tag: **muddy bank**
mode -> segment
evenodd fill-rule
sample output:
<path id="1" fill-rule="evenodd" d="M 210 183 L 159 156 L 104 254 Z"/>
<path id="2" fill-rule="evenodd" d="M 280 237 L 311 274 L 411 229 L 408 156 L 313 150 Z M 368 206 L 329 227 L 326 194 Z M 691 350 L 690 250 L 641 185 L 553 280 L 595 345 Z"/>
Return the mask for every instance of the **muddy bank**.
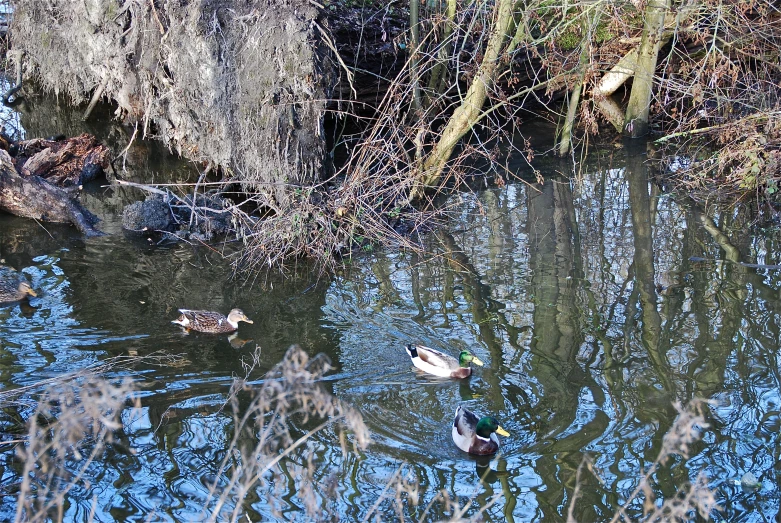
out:
<path id="1" fill-rule="evenodd" d="M 311 3 L 303 0 L 262 2 L 219 1 L 180 3 L 93 2 L 73 3 L 67 0 L 56 0 L 43 5 L 33 0 L 16 0 L 11 3 L 15 13 L 10 38 L 13 49 L 24 52 L 23 64 L 26 78 L 35 78 L 43 87 L 83 104 L 91 94 L 114 101 L 120 116 L 137 127 L 140 136 L 155 135 L 179 153 L 208 167 L 219 167 L 233 179 L 244 182 L 246 189 L 258 194 L 258 204 L 274 206 L 287 201 L 286 184 L 313 183 L 322 171 L 325 149 L 322 124 L 326 98 L 331 95 L 332 68 L 319 44 L 318 9 Z"/>

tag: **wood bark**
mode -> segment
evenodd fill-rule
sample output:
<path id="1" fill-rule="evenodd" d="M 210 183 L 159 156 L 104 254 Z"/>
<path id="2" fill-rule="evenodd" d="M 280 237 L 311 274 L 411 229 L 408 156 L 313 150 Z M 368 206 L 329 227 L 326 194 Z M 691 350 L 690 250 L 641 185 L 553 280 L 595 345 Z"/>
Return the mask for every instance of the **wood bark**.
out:
<path id="1" fill-rule="evenodd" d="M 438 54 L 437 61 L 432 70 L 428 86 L 429 93 L 441 94 L 445 92 L 448 80 L 447 61 L 452 51 L 453 42 L 452 37 L 455 30 L 455 19 L 457 7 L 457 0 L 447 0 L 447 10 L 442 39 L 443 42 Z"/>
<path id="2" fill-rule="evenodd" d="M 37 176 L 22 177 L 17 172 L 7 151 L 0 149 L 0 210 L 19 216 L 47 222 L 66 223 L 71 223 L 86 236 L 95 236 L 103 234 L 98 230 L 94 228 L 93 224 L 96 218 L 83 208 L 62 189 Z"/>
<path id="3" fill-rule="evenodd" d="M 439 180 L 447 162 L 458 142 L 478 121 L 489 90 L 494 84 L 499 66 L 499 59 L 505 49 L 505 42 L 509 30 L 513 23 L 513 9 L 515 4 L 513 0 L 500 0 L 497 5 L 497 12 L 488 44 L 478 72 L 469 87 L 463 101 L 448 121 L 439 139 L 423 163 L 423 169 L 420 180 L 420 185 L 412 191 L 412 198 L 420 196 L 424 188 L 431 186 Z"/>
<path id="4" fill-rule="evenodd" d="M 661 46 L 665 20 L 671 4 L 670 0 L 649 0 L 645 10 L 645 24 L 638 49 L 637 64 L 635 68 L 632 89 L 624 120 L 624 134 L 633 138 L 643 136 L 648 133 L 648 123 L 653 81 L 659 50 Z"/>
<path id="5" fill-rule="evenodd" d="M 19 151 L 13 159 L 17 172 L 24 176 L 38 176 L 59 187 L 77 186 L 91 181 L 101 175 L 109 168 L 111 153 L 107 147 L 99 143 L 95 136 L 85 133 L 79 136 L 64 140 L 35 139 L 18 142 Z"/>

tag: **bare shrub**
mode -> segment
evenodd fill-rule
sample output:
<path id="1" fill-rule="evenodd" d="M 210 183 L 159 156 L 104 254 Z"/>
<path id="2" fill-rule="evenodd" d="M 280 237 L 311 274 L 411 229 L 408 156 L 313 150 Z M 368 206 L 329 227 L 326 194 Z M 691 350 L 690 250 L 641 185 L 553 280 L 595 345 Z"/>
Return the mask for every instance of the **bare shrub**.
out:
<path id="1" fill-rule="evenodd" d="M 654 489 L 654 476 L 659 469 L 677 456 L 688 458 L 691 445 L 700 439 L 700 432 L 709 426 L 704 415 L 708 401 L 694 399 L 684 408 L 678 401 L 674 405 L 678 415 L 672 426 L 663 437 L 662 447 L 657 457 L 646 471 L 642 473 L 635 488 L 617 510 L 610 522 L 615 523 L 620 521 L 667 522 L 686 522 L 697 516 L 705 520 L 709 519 L 712 512 L 718 509 L 714 493 L 709 487 L 706 475 L 702 472 L 698 473 L 694 482 L 681 485 L 675 496 L 662 500 L 657 499 Z M 578 469 L 577 484 L 570 501 L 567 519 L 567 523 L 577 523 L 574 514 L 574 508 L 580 496 L 582 471 L 586 468 L 603 483 L 591 465 L 590 459 L 586 457 Z M 642 500 L 642 517 L 631 514 Z"/>
<path id="2" fill-rule="evenodd" d="M 344 453 L 362 450 L 369 444 L 369 433 L 358 411 L 331 395 L 318 382 L 331 367 L 324 356 L 310 358 L 299 346 L 291 346 L 281 363 L 274 367 L 259 384 L 238 378 L 232 386 L 228 401 L 233 417 L 233 435 L 210 490 L 209 497 L 204 504 L 204 518 L 209 521 L 240 521 L 245 501 L 254 496 L 257 489 L 264 488 L 275 491 L 274 478 L 286 477 L 284 471 L 279 468 L 283 459 L 287 469 L 296 473 L 298 494 L 303 502 L 308 516 L 313 519 L 324 519 L 324 510 L 321 496 L 333 490 L 329 476 L 318 481 L 311 456 L 303 458 L 305 446 L 312 437 L 329 428 L 333 429 Z M 250 396 L 249 406 L 239 399 Z M 307 426 L 308 430 L 301 434 L 299 425 Z M 283 489 L 282 485 L 276 485 L 276 490 Z"/>
<path id="3" fill-rule="evenodd" d="M 97 375 L 89 375 L 73 380 L 56 382 L 45 390 L 28 422 L 28 429 L 25 445 L 18 448 L 17 455 L 23 466 L 20 489 L 17 499 L 16 521 L 47 521 L 51 518 L 57 521 L 63 521 L 67 495 L 72 489 L 86 480 L 85 475 L 93 463 L 103 458 L 104 452 L 114 439 L 114 432 L 122 427 L 119 417 L 132 395 L 133 387 L 129 380 L 113 382 Z"/>
<path id="4" fill-rule="evenodd" d="M 527 143 L 522 150 L 515 147 L 511 135 L 520 121 L 515 114 L 532 91 L 527 89 L 520 93 L 506 83 L 494 86 L 490 94 L 494 106 L 485 113 L 485 125 L 468 134 L 468 142 L 446 164 L 446 176 L 430 184 L 423 181 L 425 153 L 441 138 L 441 123 L 461 102 L 457 72 L 471 78 L 476 72 L 475 61 L 486 44 L 487 33 L 479 29 L 491 23 L 491 10 L 472 8 L 457 12 L 455 20 L 446 20 L 437 7 L 422 24 L 423 31 L 416 49 L 408 54 L 405 65 L 381 94 L 381 100 L 370 116 L 344 111 L 336 117 L 360 122 L 362 127 L 356 134 L 339 137 L 348 150 L 348 158 L 332 179 L 322 183 L 295 188 L 286 208 L 276 208 L 273 215 L 256 223 L 252 231 L 244 237 L 245 248 L 234 265 L 238 269 L 253 271 L 281 267 L 301 257 L 313 259 L 321 269 L 335 269 L 351 253 L 379 246 L 394 246 L 421 253 L 423 249 L 415 233 L 435 226 L 449 211 L 439 197 L 446 192 L 463 188 L 474 178 L 477 162 L 483 162 L 488 168 L 487 176 L 495 177 L 499 185 L 516 174 L 500 157 L 500 142 L 520 153 L 519 157 L 530 160 L 533 155 Z M 424 185 L 429 185 L 430 192 L 422 193 Z M 409 103 L 422 98 L 425 104 Z"/>

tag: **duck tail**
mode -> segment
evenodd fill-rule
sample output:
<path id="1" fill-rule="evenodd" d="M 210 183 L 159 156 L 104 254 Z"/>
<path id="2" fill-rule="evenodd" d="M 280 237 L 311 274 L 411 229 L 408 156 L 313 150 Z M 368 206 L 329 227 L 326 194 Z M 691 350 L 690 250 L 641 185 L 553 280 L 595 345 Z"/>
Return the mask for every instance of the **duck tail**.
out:
<path id="1" fill-rule="evenodd" d="M 404 347 L 411 358 L 417 358 L 418 354 L 416 346 L 415 346 L 411 344 L 408 344 Z"/>

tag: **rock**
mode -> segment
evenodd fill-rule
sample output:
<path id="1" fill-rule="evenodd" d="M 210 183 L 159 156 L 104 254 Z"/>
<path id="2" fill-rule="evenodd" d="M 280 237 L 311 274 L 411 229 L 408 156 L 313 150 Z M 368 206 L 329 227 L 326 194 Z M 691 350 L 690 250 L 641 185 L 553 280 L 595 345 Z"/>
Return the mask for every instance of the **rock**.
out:
<path id="1" fill-rule="evenodd" d="M 136 232 L 155 231 L 172 232 L 175 228 L 175 222 L 168 203 L 164 202 L 162 197 L 153 197 L 144 201 L 139 201 L 129 205 L 123 210 L 122 225 L 124 229 Z"/>
<path id="2" fill-rule="evenodd" d="M 123 210 L 123 228 L 130 231 L 141 232 L 156 232 L 175 233 L 169 239 L 189 238 L 199 241 L 208 241 L 218 235 L 225 235 L 234 230 L 231 210 L 233 203 L 228 199 L 215 194 L 209 195 L 199 194 L 195 199 L 190 195 L 179 197 L 172 194 L 166 195 L 154 195 L 145 201 L 132 203 Z"/>

